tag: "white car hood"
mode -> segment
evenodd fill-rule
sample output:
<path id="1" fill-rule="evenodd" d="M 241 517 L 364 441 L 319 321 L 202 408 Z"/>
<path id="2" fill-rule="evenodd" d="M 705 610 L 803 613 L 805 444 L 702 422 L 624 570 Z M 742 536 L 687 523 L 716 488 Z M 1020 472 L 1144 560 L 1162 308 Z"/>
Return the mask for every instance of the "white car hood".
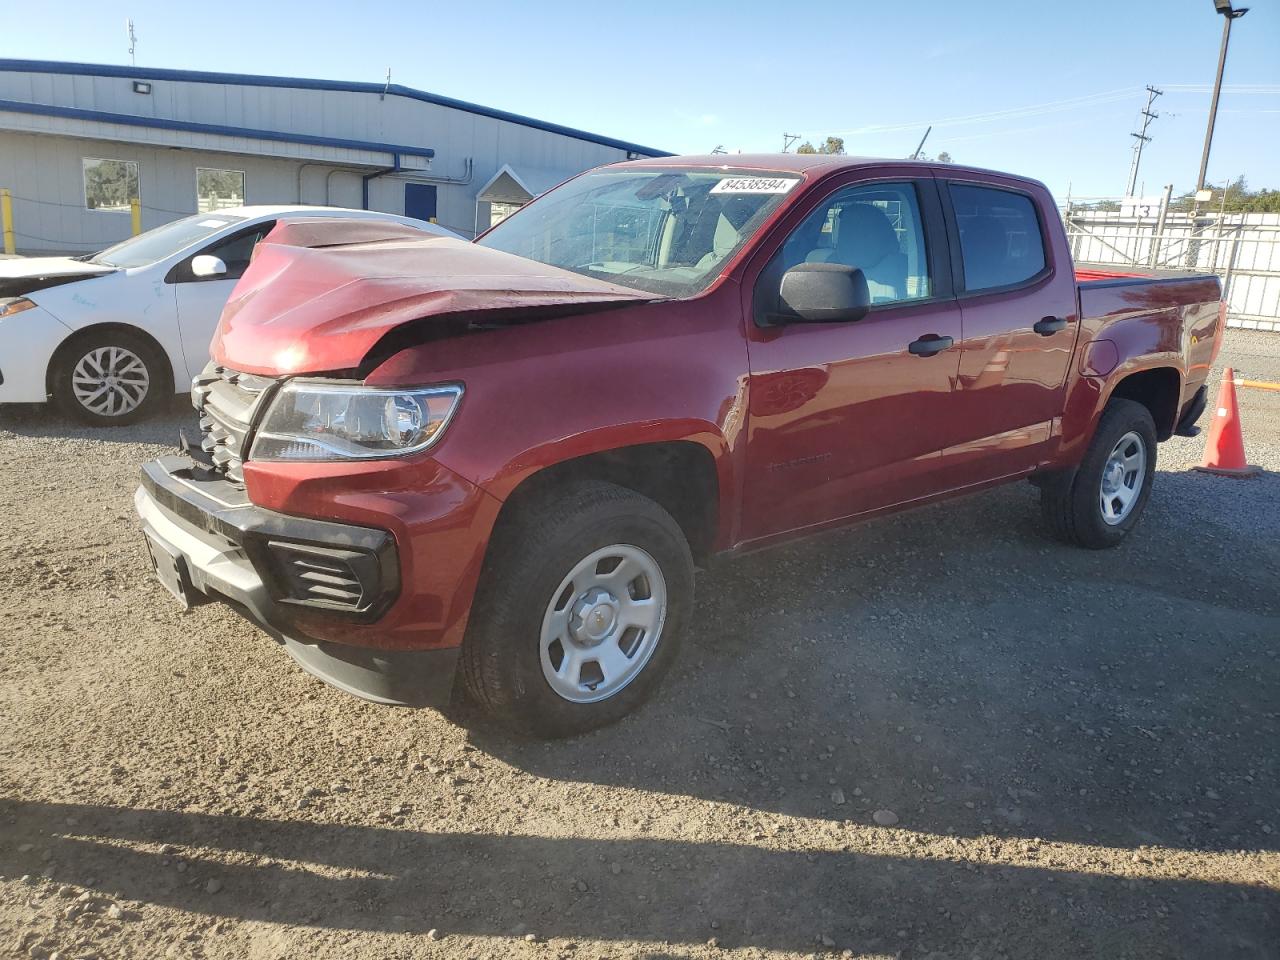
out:
<path id="1" fill-rule="evenodd" d="M 78 275 L 89 276 L 110 272 L 113 268 L 107 266 L 80 261 L 67 257 L 41 257 L 31 258 L 0 259 L 0 279 L 21 278 L 65 277 Z"/>
<path id="2" fill-rule="evenodd" d="M 0 260 L 0 298 L 22 296 L 50 288 L 106 275 L 115 272 L 115 268 L 76 260 L 65 257 L 42 257 Z"/>

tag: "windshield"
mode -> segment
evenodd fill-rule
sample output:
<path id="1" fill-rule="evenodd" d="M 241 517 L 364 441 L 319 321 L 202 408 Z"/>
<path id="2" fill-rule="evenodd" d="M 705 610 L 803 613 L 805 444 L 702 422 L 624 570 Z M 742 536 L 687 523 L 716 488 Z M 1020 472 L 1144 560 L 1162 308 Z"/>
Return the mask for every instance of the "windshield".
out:
<path id="1" fill-rule="evenodd" d="M 113 246 L 89 258 L 89 262 L 123 268 L 139 267 L 159 261 L 209 237 L 221 232 L 230 225 L 242 222 L 246 218 L 220 215 L 197 215 L 178 220 L 138 235 Z"/>
<path id="2" fill-rule="evenodd" d="M 575 178 L 498 224 L 476 243 L 585 275 L 675 298 L 691 295 L 708 286 L 800 180 L 794 175 L 754 172 L 747 173 L 701 168 L 620 169 L 595 171 Z"/>

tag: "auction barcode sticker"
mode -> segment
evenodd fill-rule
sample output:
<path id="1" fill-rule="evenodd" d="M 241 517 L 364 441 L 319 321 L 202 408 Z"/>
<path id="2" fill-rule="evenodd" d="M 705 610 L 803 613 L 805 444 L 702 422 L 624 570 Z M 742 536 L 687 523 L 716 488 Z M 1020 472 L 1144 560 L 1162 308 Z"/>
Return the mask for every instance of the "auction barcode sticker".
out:
<path id="1" fill-rule="evenodd" d="M 787 194 L 799 181 L 795 178 L 735 177 L 720 180 L 709 192 L 713 194 L 733 193 L 752 194 Z"/>

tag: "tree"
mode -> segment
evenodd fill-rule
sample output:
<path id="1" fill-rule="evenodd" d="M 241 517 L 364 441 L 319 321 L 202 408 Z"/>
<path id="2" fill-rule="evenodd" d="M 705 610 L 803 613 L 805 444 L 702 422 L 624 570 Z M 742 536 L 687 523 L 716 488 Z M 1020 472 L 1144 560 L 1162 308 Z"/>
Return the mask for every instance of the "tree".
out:
<path id="1" fill-rule="evenodd" d="M 941 163 L 952 163 L 953 161 L 951 155 L 946 151 L 941 151 L 937 156 L 937 161 Z"/>
<path id="2" fill-rule="evenodd" d="M 816 147 L 809 141 L 805 141 L 797 150 L 798 154 L 844 155 L 845 151 L 843 138 L 828 136 L 822 144 Z"/>
<path id="3" fill-rule="evenodd" d="M 1215 212 L 1220 208 L 1229 213 L 1280 212 L 1280 190 L 1263 189 L 1259 190 L 1250 190 L 1245 177 L 1241 175 L 1224 186 L 1206 185 L 1207 189 L 1213 191 L 1214 199 L 1201 207 L 1201 212 Z M 1170 209 L 1176 212 L 1189 212 L 1194 206 L 1194 192 L 1187 192 L 1174 199 L 1170 205 Z"/>
<path id="4" fill-rule="evenodd" d="M 197 176 L 197 196 L 222 199 L 233 198 L 243 198 L 244 176 L 240 171 L 205 168 L 199 168 Z"/>
<path id="5" fill-rule="evenodd" d="M 138 185 L 138 165 L 133 161 L 87 159 L 83 161 L 86 203 L 90 209 L 117 210 L 129 210 L 131 201 L 139 196 Z"/>

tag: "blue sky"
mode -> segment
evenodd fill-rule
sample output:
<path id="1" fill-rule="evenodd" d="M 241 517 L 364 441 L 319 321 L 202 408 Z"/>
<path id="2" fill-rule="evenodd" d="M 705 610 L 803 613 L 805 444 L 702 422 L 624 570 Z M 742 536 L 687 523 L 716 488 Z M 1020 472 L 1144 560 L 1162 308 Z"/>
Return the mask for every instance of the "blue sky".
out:
<path id="1" fill-rule="evenodd" d="M 1146 83 L 1164 87 L 1139 176 L 1149 195 L 1171 182 L 1179 192 L 1192 188 L 1198 167 L 1222 25 L 1210 0 L 1090 0 L 998 4 L 934 0 L 789 4 L 701 0 L 628 2 L 473 2 L 393 4 L 219 0 L 197 16 L 191 4 L 142 0 L 57 3 L 57 18 L 25 2 L 0 0 L 5 22 L 27 27 L 5 30 L 0 56 L 127 64 L 126 16 L 136 21 L 138 65 L 372 81 L 384 80 L 388 66 L 399 83 L 679 152 L 779 150 L 783 131 L 818 140 L 829 133 L 843 136 L 850 153 L 905 157 L 932 123 L 927 152 L 949 151 L 955 160 L 1040 177 L 1059 195 L 1117 195 L 1123 193 Z M 1250 13 L 1235 23 L 1209 173 L 1212 182 L 1245 174 L 1252 186 L 1280 188 L 1280 0 L 1254 0 Z"/>

